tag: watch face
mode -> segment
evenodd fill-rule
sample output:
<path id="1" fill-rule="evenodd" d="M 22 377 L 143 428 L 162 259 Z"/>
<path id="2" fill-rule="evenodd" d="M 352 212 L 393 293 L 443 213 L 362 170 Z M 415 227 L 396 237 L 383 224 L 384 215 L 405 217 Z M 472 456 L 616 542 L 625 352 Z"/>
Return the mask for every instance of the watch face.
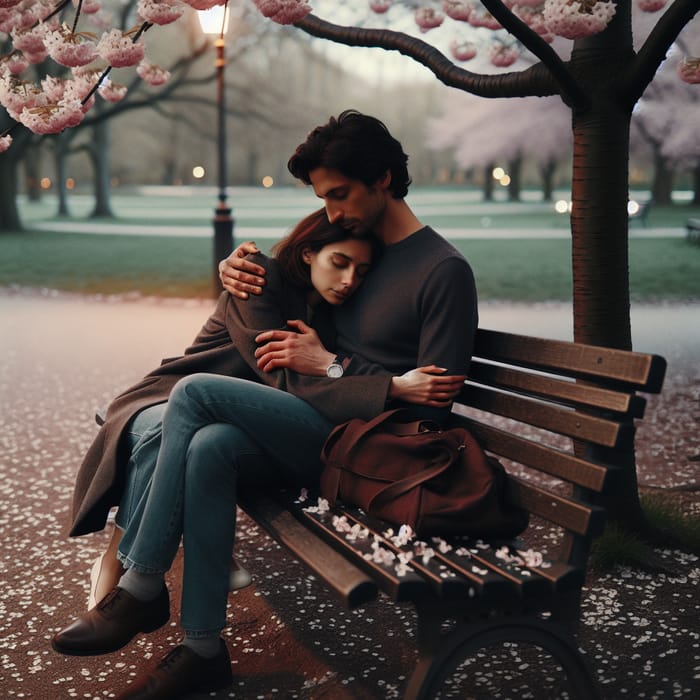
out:
<path id="1" fill-rule="evenodd" d="M 338 378 L 343 376 L 343 369 L 341 364 L 333 363 L 327 368 L 326 373 L 328 377 L 333 378 Z"/>

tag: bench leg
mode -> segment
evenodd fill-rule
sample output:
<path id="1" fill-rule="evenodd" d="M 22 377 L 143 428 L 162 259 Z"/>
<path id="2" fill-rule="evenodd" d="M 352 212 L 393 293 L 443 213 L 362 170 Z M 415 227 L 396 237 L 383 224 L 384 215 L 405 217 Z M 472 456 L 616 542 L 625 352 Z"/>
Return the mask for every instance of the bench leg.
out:
<path id="1" fill-rule="evenodd" d="M 431 700 L 436 697 L 443 682 L 466 658 L 483 648 L 507 642 L 518 642 L 536 646 L 547 652 L 561 665 L 570 684 L 572 696 L 580 700 L 596 700 L 602 697 L 599 687 L 570 634 L 557 624 L 528 617 L 513 616 L 491 620 L 462 622 L 454 629 L 446 633 L 441 630 L 446 616 L 418 608 L 418 629 L 419 659 L 416 669 L 409 680 L 405 696 L 406 700 Z"/>

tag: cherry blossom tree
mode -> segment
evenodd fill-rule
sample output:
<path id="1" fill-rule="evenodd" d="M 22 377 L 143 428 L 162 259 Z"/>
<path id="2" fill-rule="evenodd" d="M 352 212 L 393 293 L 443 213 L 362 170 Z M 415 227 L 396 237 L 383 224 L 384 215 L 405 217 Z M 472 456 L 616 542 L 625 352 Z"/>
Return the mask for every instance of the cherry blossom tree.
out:
<path id="1" fill-rule="evenodd" d="M 544 201 L 551 201 L 553 186 L 552 178 L 557 164 L 570 159 L 572 151 L 570 112 L 557 97 L 525 98 L 519 102 L 516 109 L 506 101 L 500 100 L 487 101 L 465 92 L 449 92 L 444 101 L 442 115 L 429 120 L 427 124 L 428 144 L 435 149 L 449 149 L 455 162 L 461 169 L 484 168 L 489 180 L 493 164 L 507 162 L 509 174 L 517 179 L 516 166 L 526 160 L 536 164 L 542 179 Z M 511 200 L 519 198 L 519 188 L 515 188 L 510 195 Z M 508 133 L 508 139 L 501 138 L 503 133 Z M 478 139 L 473 138 L 473 134 L 480 134 Z M 545 123 L 548 128 L 540 128 Z"/>

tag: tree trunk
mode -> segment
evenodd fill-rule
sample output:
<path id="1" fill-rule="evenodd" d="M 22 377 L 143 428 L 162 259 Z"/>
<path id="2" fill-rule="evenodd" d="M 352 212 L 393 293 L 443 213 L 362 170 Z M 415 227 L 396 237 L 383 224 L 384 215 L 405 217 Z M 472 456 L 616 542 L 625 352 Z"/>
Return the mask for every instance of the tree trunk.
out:
<path id="1" fill-rule="evenodd" d="M 27 148 L 24 159 L 24 167 L 26 179 L 26 191 L 28 200 L 32 202 L 37 202 L 41 200 L 40 171 L 40 149 L 38 145 L 34 145 Z"/>
<path id="2" fill-rule="evenodd" d="M 545 202 L 549 202 L 553 201 L 554 189 L 554 176 L 557 164 L 554 159 L 550 159 L 550 160 L 542 164 L 541 163 L 540 172 L 542 180 L 542 200 Z"/>
<path id="3" fill-rule="evenodd" d="M 522 164 L 522 156 L 518 155 L 509 161 L 509 170 L 510 182 L 508 186 L 508 191 L 509 201 L 514 202 L 518 202 L 521 200 Z"/>
<path id="4" fill-rule="evenodd" d="M 674 172 L 669 166 L 668 160 L 661 154 L 659 149 L 655 144 L 653 156 L 654 164 L 653 180 L 651 190 L 653 200 L 656 204 L 671 205 L 672 203 L 673 180 Z"/>
<path id="5" fill-rule="evenodd" d="M 2 185 L 0 188 L 0 233 L 15 232 L 23 230 L 23 226 L 21 220 L 17 203 L 17 194 L 18 160 L 12 157 L 10 149 L 0 156 L 0 181 Z"/>
<path id="6" fill-rule="evenodd" d="M 693 192 L 692 205 L 700 205 L 700 163 L 694 167 L 692 171 L 692 180 Z"/>
<path id="7" fill-rule="evenodd" d="M 492 171 L 493 173 L 494 163 L 489 163 L 484 166 L 483 173 L 483 201 L 488 202 L 493 201 L 493 195 L 494 189 Z"/>
<path id="8" fill-rule="evenodd" d="M 95 191 L 94 189 L 95 205 L 90 217 L 103 217 L 114 218 L 110 202 L 110 160 L 109 125 L 107 120 L 97 122 L 92 128 L 93 140 L 90 150 L 90 156 L 94 171 Z"/>
<path id="9" fill-rule="evenodd" d="M 59 135 L 55 142 L 55 149 L 54 153 L 58 198 L 58 205 L 57 216 L 70 216 L 68 205 L 68 194 L 66 185 L 67 175 L 67 145 L 64 133 Z"/>
<path id="10" fill-rule="evenodd" d="M 630 350 L 631 346 L 628 255 L 628 146 L 630 113 L 607 100 L 599 100 L 589 111 L 573 116 L 574 139 L 571 222 L 574 317 L 574 339 L 579 342 Z"/>

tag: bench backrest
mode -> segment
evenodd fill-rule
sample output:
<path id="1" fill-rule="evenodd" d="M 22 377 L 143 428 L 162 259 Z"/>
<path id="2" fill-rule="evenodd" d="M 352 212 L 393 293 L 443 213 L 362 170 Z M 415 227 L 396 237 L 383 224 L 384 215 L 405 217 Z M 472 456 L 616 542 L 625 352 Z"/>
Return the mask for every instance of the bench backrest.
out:
<path id="1" fill-rule="evenodd" d="M 584 568 L 590 540 L 601 533 L 605 518 L 604 509 L 595 503 L 595 496 L 606 489 L 614 472 L 624 466 L 616 463 L 616 456 L 633 444 L 634 420 L 643 417 L 646 400 L 636 392 L 659 393 L 667 366 L 663 357 L 562 341 L 549 340 L 481 329 L 477 333 L 475 349 L 467 383 L 453 410 L 455 422 L 465 425 L 477 438 L 486 450 L 501 459 L 509 473 L 509 498 L 535 515 L 561 527 L 563 535 L 559 552 L 548 552 L 549 557 L 557 560 L 560 572 L 551 571 L 551 575 L 561 575 L 561 567 Z"/>

